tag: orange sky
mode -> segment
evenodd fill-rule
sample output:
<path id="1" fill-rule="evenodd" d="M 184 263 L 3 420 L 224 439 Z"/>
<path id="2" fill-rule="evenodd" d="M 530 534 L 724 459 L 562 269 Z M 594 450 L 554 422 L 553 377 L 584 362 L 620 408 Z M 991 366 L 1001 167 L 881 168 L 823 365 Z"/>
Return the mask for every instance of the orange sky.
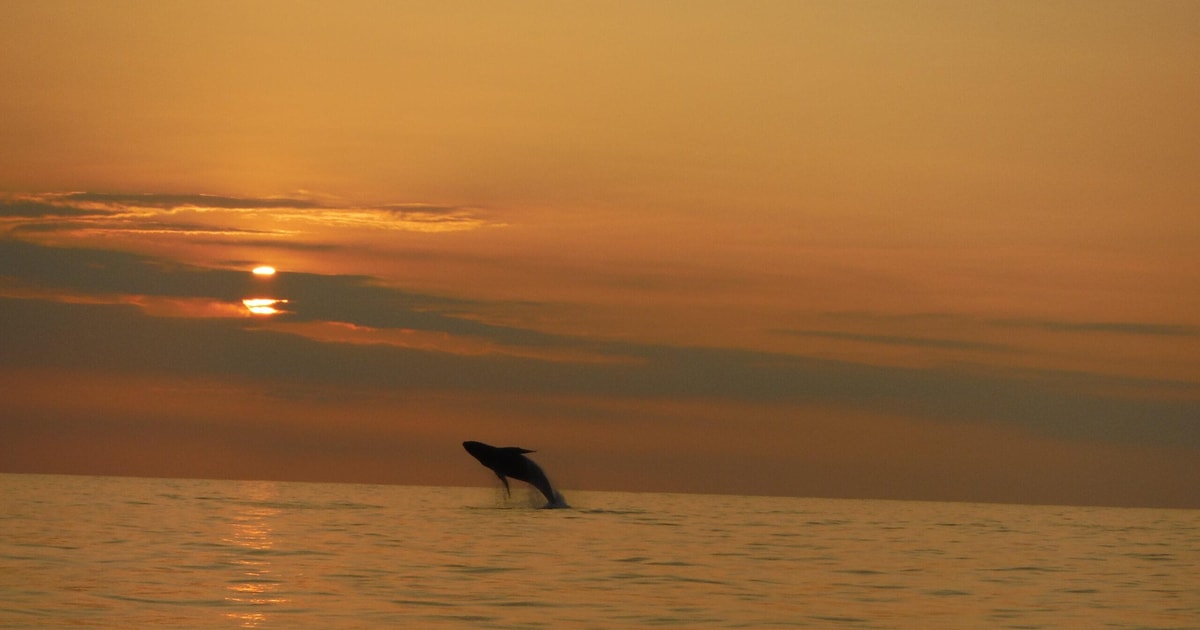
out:
<path id="1" fill-rule="evenodd" d="M 950 499 L 1200 506 L 1200 326 L 1200 212 L 1200 50 L 1198 5 L 1171 2 L 979 3 L 436 3 L 423 7 L 389 3 L 34 2 L 4 5 L 0 16 L 0 321 L 4 321 L 0 470 L 474 484 L 487 479 L 456 445 L 465 438 L 537 448 L 543 465 L 569 487 Z M 241 299 L 281 298 L 276 317 L 251 317 Z M 279 268 L 273 279 L 250 276 L 258 263 Z"/>

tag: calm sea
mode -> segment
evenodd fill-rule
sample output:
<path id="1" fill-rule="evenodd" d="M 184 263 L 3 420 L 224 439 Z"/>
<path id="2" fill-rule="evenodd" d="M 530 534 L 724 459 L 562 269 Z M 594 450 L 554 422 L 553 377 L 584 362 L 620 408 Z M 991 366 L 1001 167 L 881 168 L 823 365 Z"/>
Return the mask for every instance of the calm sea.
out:
<path id="1" fill-rule="evenodd" d="M 1200 511 L 1028 506 L 565 491 L 571 509 L 543 510 L 525 493 L 508 502 L 494 489 L 26 475 L 0 475 L 0 627 L 376 628 L 381 627 L 582 628 L 644 627 L 1015 628 L 1200 628 Z"/>

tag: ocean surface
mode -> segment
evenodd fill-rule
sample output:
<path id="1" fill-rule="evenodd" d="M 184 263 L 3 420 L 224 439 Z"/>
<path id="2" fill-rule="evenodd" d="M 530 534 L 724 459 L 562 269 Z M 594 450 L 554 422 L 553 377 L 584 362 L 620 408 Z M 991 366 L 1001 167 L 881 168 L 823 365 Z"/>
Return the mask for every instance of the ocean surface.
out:
<path id="1" fill-rule="evenodd" d="M 523 489 L 508 500 L 497 489 L 29 475 L 0 475 L 0 627 L 170 628 L 575 628 L 658 627 L 977 628 L 1200 628 L 1200 511 L 563 491 L 572 509 L 545 510 Z"/>

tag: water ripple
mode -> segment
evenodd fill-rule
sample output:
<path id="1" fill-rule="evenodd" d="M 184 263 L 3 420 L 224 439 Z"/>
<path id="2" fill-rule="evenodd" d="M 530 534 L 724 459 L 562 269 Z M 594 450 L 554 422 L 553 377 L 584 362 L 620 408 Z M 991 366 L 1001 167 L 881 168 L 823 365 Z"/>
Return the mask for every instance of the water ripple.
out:
<path id="1" fill-rule="evenodd" d="M 1200 617 L 1200 593 L 1193 574 L 1200 561 L 1200 512 L 573 492 L 573 510 L 537 510 L 521 504 L 499 504 L 491 489 L 0 475 L 0 494 L 6 509 L 0 520 L 0 627 L 241 627 L 245 628 L 470 627 L 521 628 L 596 627 L 1051 627 L 1192 628 Z"/>

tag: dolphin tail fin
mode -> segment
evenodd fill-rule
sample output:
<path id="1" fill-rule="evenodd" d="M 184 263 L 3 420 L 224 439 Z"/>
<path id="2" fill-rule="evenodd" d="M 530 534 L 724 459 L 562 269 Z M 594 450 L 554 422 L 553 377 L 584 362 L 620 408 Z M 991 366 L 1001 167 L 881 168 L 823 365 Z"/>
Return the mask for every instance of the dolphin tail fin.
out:
<path id="1" fill-rule="evenodd" d="M 548 506 L 565 506 L 565 502 L 559 492 L 552 486 L 547 478 L 543 474 L 538 477 L 531 480 L 530 483 L 540 491 L 544 495 L 548 502 Z"/>
<path id="2" fill-rule="evenodd" d="M 570 507 L 560 492 L 554 491 L 554 499 L 552 500 L 544 507 L 548 509 L 563 508 L 568 508 Z"/>

